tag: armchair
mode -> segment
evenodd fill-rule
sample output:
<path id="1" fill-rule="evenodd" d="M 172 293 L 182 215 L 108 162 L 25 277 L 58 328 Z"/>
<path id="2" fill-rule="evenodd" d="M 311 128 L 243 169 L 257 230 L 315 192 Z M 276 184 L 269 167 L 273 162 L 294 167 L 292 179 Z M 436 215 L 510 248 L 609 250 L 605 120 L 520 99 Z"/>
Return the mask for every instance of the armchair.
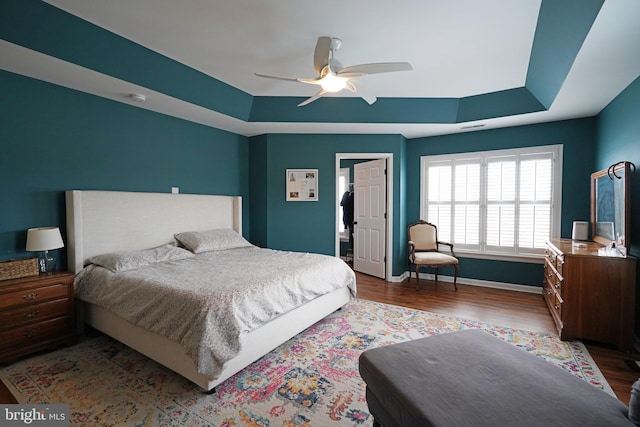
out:
<path id="1" fill-rule="evenodd" d="M 452 266 L 455 268 L 453 285 L 457 292 L 457 279 L 459 268 L 459 264 L 458 260 L 455 256 L 452 243 L 438 241 L 437 234 L 437 227 L 433 224 L 420 220 L 409 225 L 408 230 L 409 259 L 410 263 L 409 274 L 409 280 L 411 280 L 411 267 L 415 266 L 417 284 L 415 290 L 419 290 L 419 271 L 421 267 L 429 267 L 435 269 L 435 281 L 437 282 L 438 269 L 442 267 Z M 439 245 L 449 246 L 450 255 L 439 251 Z"/>

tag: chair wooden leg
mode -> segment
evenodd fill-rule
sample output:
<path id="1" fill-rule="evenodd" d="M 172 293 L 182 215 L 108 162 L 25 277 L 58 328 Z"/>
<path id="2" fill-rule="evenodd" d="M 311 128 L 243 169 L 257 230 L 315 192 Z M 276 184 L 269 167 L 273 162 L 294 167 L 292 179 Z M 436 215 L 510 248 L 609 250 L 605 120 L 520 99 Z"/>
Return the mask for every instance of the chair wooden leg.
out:
<path id="1" fill-rule="evenodd" d="M 457 264 L 453 266 L 455 267 L 454 277 L 454 288 L 456 292 L 457 290 L 457 278 L 459 270 L 459 266 Z"/>
<path id="2" fill-rule="evenodd" d="M 435 276 L 435 283 L 437 283 L 438 279 L 438 268 L 436 268 L 438 267 L 434 268 Z"/>
<path id="3" fill-rule="evenodd" d="M 416 291 L 420 290 L 419 289 L 419 282 L 420 284 L 419 275 L 419 265 L 416 265 Z"/>

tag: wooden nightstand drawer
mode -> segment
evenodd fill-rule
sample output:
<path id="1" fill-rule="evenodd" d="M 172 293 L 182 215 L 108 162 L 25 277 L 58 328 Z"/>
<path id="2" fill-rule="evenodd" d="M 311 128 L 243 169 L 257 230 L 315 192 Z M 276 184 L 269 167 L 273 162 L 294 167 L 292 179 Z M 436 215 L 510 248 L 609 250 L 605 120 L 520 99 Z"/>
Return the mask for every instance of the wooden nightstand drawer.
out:
<path id="1" fill-rule="evenodd" d="M 66 298 L 27 306 L 11 310 L 4 311 L 0 311 L 0 331 L 21 326 L 26 324 L 40 322 L 49 319 L 65 316 L 69 314 L 69 307 L 70 301 Z"/>
<path id="2" fill-rule="evenodd" d="M 67 284 L 54 284 L 52 285 L 38 288 L 22 290 L 5 294 L 0 299 L 0 310 L 10 308 L 33 305 L 47 300 L 65 298 L 68 296 L 69 288 Z"/>
<path id="3" fill-rule="evenodd" d="M 70 317 L 62 317 L 13 329 L 13 330 L 0 332 L 0 341 L 4 346 L 8 347 L 28 345 L 54 337 L 60 336 L 68 333 L 71 327 Z"/>
<path id="4" fill-rule="evenodd" d="M 7 363 L 27 354 L 61 345 L 70 345 L 77 341 L 75 327 L 74 297 L 73 282 L 74 275 L 69 273 L 54 273 L 44 275 L 0 281 L 0 363 Z"/>

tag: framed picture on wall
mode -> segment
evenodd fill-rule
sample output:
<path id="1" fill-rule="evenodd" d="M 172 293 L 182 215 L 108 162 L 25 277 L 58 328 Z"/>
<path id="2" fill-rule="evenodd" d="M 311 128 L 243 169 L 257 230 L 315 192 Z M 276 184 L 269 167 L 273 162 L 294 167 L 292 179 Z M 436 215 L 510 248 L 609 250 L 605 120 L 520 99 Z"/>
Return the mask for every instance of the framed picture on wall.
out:
<path id="1" fill-rule="evenodd" d="M 318 169 L 286 169 L 286 201 L 318 201 Z"/>

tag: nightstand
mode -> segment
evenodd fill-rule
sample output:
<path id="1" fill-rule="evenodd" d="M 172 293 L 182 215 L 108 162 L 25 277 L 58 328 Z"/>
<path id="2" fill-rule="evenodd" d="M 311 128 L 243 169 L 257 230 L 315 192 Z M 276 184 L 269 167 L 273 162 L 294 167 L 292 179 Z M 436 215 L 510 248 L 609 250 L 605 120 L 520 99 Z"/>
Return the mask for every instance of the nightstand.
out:
<path id="1" fill-rule="evenodd" d="M 41 350 L 63 345 L 73 345 L 77 340 L 74 305 L 73 273 L 55 273 L 36 276 L 0 281 L 0 363 L 10 362 L 22 356 Z"/>

